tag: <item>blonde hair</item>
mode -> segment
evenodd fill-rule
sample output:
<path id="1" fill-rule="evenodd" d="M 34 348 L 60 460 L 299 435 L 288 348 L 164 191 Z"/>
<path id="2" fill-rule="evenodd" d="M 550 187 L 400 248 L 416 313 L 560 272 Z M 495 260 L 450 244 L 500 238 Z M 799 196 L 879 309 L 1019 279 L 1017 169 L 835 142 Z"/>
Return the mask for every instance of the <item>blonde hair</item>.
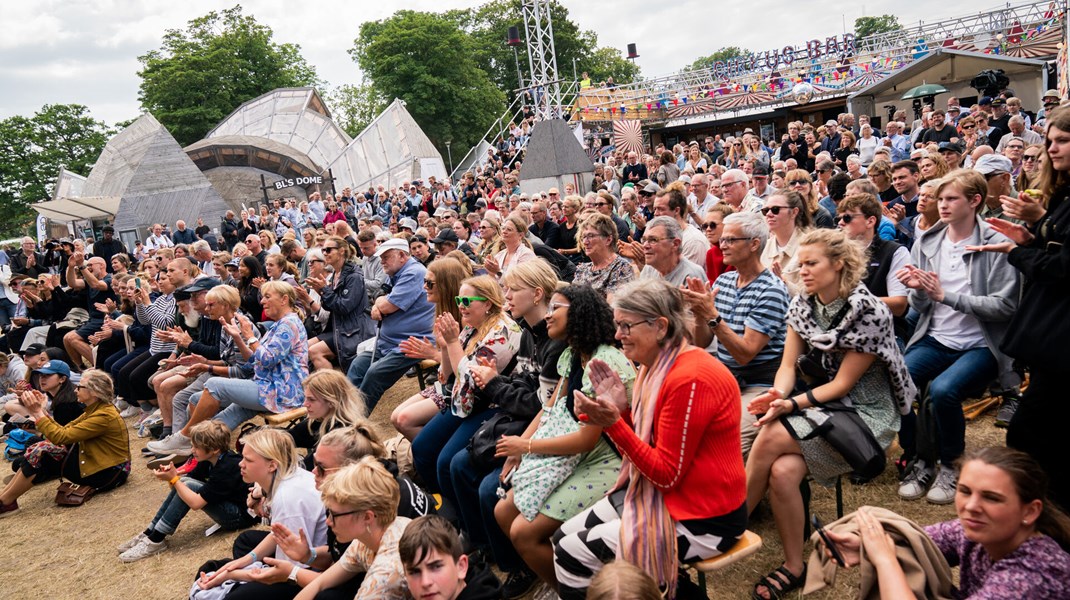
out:
<path id="1" fill-rule="evenodd" d="M 113 401 L 115 397 L 113 380 L 107 372 L 99 369 L 89 369 L 83 372 L 80 382 L 80 385 L 86 388 L 89 392 L 98 402 L 109 403 Z"/>
<path id="2" fill-rule="evenodd" d="M 400 501 L 400 491 L 397 481 L 375 457 L 367 456 L 355 463 L 342 467 L 324 481 L 321 487 L 321 495 L 324 503 L 331 502 L 357 512 L 370 511 L 374 513 L 377 524 L 385 529 L 397 518 L 397 507 Z"/>
<path id="3" fill-rule="evenodd" d="M 614 561 L 604 566 L 592 580 L 587 592 L 586 598 L 600 600 L 661 600 L 662 596 L 658 586 L 654 579 L 648 574 L 630 563 L 623 561 Z"/>
<path id="4" fill-rule="evenodd" d="M 359 389 L 355 387 L 345 375 L 339 371 L 331 369 L 313 372 L 302 382 L 306 391 L 329 405 L 329 412 L 320 425 L 319 432 L 332 430 L 340 426 L 348 426 L 365 417 L 368 412 L 363 395 Z M 312 419 L 307 419 L 307 425 L 312 434 Z"/>
<path id="5" fill-rule="evenodd" d="M 835 265 L 838 261 L 842 266 L 840 275 L 839 296 L 846 299 L 863 278 L 867 268 L 864 251 L 859 245 L 848 238 L 843 231 L 831 229 L 817 229 L 804 234 L 799 243 L 800 247 L 812 245 L 824 247 L 824 254 Z"/>
<path id="6" fill-rule="evenodd" d="M 972 201 L 974 197 L 979 195 L 981 199 L 974 208 L 976 213 L 980 211 L 988 191 L 986 177 L 974 169 L 956 169 L 942 177 L 936 189 L 937 200 L 946 187 L 955 187 L 965 195 L 968 203 Z"/>
<path id="7" fill-rule="evenodd" d="M 290 308 L 296 308 L 297 304 L 297 297 L 294 288 L 287 282 L 279 280 L 269 281 L 262 283 L 260 289 L 262 296 L 267 292 L 271 292 L 285 297 L 288 301 Z"/>
<path id="8" fill-rule="evenodd" d="M 280 429 L 262 428 L 246 436 L 243 440 L 244 445 L 261 457 L 275 464 L 276 470 L 269 488 L 264 490 L 265 497 L 269 502 L 282 481 L 294 473 L 297 467 L 299 459 L 293 438 L 290 434 Z"/>
<path id="9" fill-rule="evenodd" d="M 509 270 L 502 278 L 502 285 L 514 289 L 518 287 L 543 290 L 543 299 L 548 300 L 557 289 L 558 281 L 556 273 L 550 265 L 544 260 L 533 260 L 518 265 Z"/>
<path id="10" fill-rule="evenodd" d="M 318 443 L 318 447 L 328 447 L 337 449 L 341 456 L 343 465 L 353 463 L 366 456 L 371 456 L 377 458 L 383 458 L 387 456 L 387 452 L 374 425 L 366 419 L 362 418 L 356 420 L 351 426 L 332 430 L 324 435 Z"/>
<path id="11" fill-rule="evenodd" d="M 207 291 L 206 299 L 215 302 L 221 302 L 227 305 L 230 309 L 235 310 L 240 306 L 240 294 L 237 289 L 229 285 L 218 285 Z"/>
<path id="12" fill-rule="evenodd" d="M 479 344 L 489 331 L 498 324 L 499 319 L 508 319 L 503 312 L 505 301 L 500 285 L 493 277 L 486 275 L 468 278 L 462 281 L 461 286 L 467 285 L 475 289 L 477 295 L 487 298 L 487 302 L 490 306 L 485 319 L 483 323 L 469 341 L 465 351 L 467 355 L 475 351 Z"/>

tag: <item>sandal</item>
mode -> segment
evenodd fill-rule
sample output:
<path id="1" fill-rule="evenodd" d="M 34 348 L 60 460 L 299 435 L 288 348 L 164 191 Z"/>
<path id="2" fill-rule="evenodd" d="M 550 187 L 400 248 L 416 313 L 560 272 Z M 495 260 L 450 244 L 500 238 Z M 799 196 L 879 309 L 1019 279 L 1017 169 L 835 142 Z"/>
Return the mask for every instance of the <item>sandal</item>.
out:
<path id="1" fill-rule="evenodd" d="M 798 576 L 793 575 L 784 565 L 782 565 L 759 580 L 754 586 L 752 593 L 752 600 L 779 600 L 790 592 L 802 587 L 805 581 L 806 571 L 805 565 L 802 573 Z M 758 586 L 766 587 L 768 594 L 768 599 L 762 597 L 758 592 Z"/>

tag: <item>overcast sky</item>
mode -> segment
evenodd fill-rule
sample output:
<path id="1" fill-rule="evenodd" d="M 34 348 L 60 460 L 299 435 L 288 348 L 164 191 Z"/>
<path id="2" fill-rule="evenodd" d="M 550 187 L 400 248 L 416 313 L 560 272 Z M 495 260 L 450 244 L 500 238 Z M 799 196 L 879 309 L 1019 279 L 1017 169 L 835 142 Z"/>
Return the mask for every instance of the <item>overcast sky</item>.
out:
<path id="1" fill-rule="evenodd" d="M 0 25 L 0 118 L 18 114 L 27 116 L 49 103 L 80 103 L 88 106 L 94 117 L 109 124 L 139 115 L 137 56 L 160 46 L 165 29 L 184 29 L 190 19 L 232 6 L 235 2 L 136 0 L 39 0 L 35 2 L 4 1 Z M 707 0 L 675 0 L 667 3 L 647 0 L 615 0 L 609 3 L 586 0 L 561 0 L 580 27 L 597 32 L 600 45 L 624 49 L 629 42 L 637 43 L 644 76 L 666 75 L 723 46 L 740 46 L 759 52 L 841 33 L 852 29 L 855 17 L 896 13 L 904 25 L 963 16 L 980 8 L 976 3 L 957 0 L 935 4 L 872 0 L 862 3 L 823 0 L 760 0 L 756 2 L 711 2 Z M 480 0 L 308 0 L 300 3 L 277 0 L 245 0 L 243 10 L 274 30 L 276 41 L 300 44 L 304 56 L 332 86 L 360 81 L 360 71 L 347 53 L 363 21 L 384 19 L 398 9 L 437 10 L 478 6 Z M 571 65 L 558 66 L 564 73 L 571 74 Z"/>

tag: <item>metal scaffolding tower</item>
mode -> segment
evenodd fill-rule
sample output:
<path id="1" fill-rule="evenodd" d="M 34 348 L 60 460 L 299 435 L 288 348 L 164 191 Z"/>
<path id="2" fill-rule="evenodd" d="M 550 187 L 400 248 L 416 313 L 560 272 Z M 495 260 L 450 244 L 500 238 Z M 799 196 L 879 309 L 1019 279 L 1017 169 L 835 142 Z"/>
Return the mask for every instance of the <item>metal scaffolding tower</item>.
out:
<path id="1" fill-rule="evenodd" d="M 530 90 L 534 101 L 537 118 L 541 120 L 560 116 L 561 93 L 554 42 L 549 0 L 524 0 L 522 4 L 528 55 L 531 72 Z"/>

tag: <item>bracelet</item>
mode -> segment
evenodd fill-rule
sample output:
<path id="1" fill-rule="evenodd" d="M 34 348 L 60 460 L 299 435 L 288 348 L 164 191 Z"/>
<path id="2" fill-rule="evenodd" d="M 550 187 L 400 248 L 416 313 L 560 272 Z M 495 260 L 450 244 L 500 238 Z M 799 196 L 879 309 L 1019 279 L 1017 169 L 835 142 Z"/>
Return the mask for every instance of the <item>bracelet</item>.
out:
<path id="1" fill-rule="evenodd" d="M 252 562 L 256 563 L 258 558 L 255 551 L 251 551 L 247 554 L 252 558 Z"/>
<path id="2" fill-rule="evenodd" d="M 169 481 L 169 485 L 173 486 L 172 487 L 176 485 L 176 483 L 180 481 L 181 477 L 180 475 L 176 475 L 171 479 Z"/>
<path id="3" fill-rule="evenodd" d="M 816 399 L 814 395 L 812 390 L 808 389 L 806 392 L 806 396 L 811 405 L 815 407 L 821 405 Z"/>
<path id="4" fill-rule="evenodd" d="M 318 555 L 317 549 L 314 546 L 310 548 L 310 557 L 308 561 L 307 560 L 307 564 L 311 565 L 316 559 Z"/>
<path id="5" fill-rule="evenodd" d="M 532 452 L 532 440 L 533 439 L 529 438 L 528 443 L 528 447 L 527 454 L 529 454 L 529 456 Z"/>
<path id="6" fill-rule="evenodd" d="M 800 408 L 797 402 L 794 397 L 787 398 L 791 403 L 793 407 L 793 413 L 796 413 L 800 411 Z"/>

